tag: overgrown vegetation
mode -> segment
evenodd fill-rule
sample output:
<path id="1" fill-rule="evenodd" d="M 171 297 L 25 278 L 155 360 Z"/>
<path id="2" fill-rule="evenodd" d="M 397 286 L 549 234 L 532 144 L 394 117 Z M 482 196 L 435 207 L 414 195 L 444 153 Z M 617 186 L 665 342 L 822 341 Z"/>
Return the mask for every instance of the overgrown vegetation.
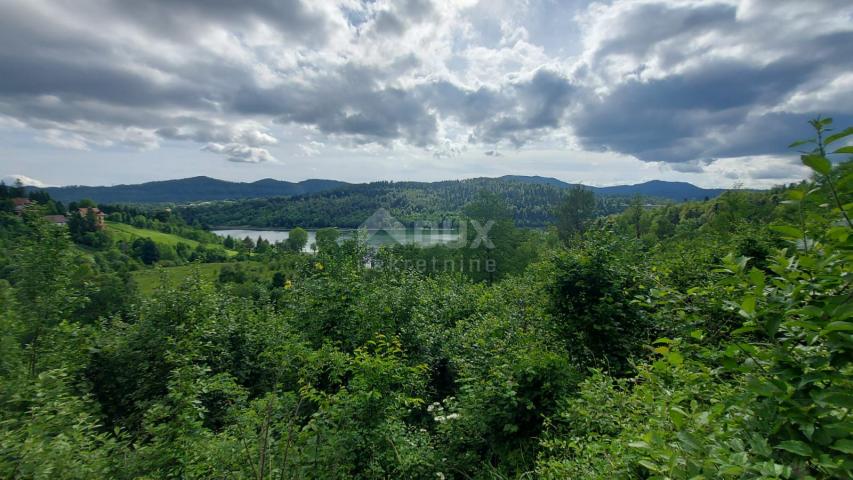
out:
<path id="1" fill-rule="evenodd" d="M 240 479 L 365 478 L 816 479 L 853 477 L 853 366 L 853 267 L 853 205 L 853 147 L 845 146 L 853 130 L 829 131 L 830 119 L 816 119 L 815 138 L 798 144 L 813 179 L 765 192 L 731 191 L 714 200 L 650 207 L 637 200 L 622 214 L 595 218 L 585 192 L 572 193 L 556 213 L 557 226 L 541 232 L 516 227 L 511 207 L 494 194 L 479 194 L 459 213 L 464 221 L 491 222 L 489 249 L 472 229 L 465 248 L 405 246 L 371 251 L 360 241 L 340 241 L 334 229 L 317 234 L 317 254 L 301 253 L 297 246 L 245 244 L 230 262 L 155 270 L 113 245 L 103 250 L 74 248 L 67 230 L 44 223 L 39 205 L 0 217 L 0 478 L 219 478 Z M 433 258 L 471 265 L 493 259 L 496 269 L 419 267 Z M 134 289 L 128 272 L 135 268 L 147 275 L 144 297 Z M 198 248 L 225 250 L 219 243 L 200 243 Z"/>

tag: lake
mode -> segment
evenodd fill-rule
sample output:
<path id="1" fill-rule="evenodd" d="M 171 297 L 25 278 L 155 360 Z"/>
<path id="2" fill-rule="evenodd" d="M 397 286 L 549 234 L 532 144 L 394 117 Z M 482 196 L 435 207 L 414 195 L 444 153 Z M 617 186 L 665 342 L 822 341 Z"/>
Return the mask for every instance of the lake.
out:
<path id="1" fill-rule="evenodd" d="M 437 229 L 427 230 L 405 229 L 387 229 L 389 230 L 368 231 L 367 244 L 373 246 L 389 245 L 397 243 L 404 244 L 413 244 L 425 246 L 450 243 L 459 239 L 459 231 L 452 229 Z M 222 237 L 230 236 L 236 239 L 243 239 L 247 236 L 256 241 L 259 237 L 272 243 L 284 242 L 289 236 L 289 231 L 285 230 L 224 229 L 219 229 L 211 231 Z M 316 230 L 308 230 L 308 242 L 303 251 L 312 252 L 312 246 L 316 241 Z M 342 240 L 353 238 L 357 231 L 340 229 Z"/>

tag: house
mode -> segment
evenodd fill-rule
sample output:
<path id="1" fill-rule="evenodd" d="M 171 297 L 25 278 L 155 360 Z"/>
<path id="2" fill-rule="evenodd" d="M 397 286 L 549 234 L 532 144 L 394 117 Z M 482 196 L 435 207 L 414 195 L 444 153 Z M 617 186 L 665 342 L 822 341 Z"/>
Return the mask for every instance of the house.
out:
<path id="1" fill-rule="evenodd" d="M 91 208 L 79 208 L 78 211 L 79 215 L 84 218 L 88 218 L 90 209 L 93 214 L 95 219 L 95 227 L 98 229 L 105 229 L 105 214 L 96 207 Z"/>
<path id="2" fill-rule="evenodd" d="M 65 226 L 67 223 L 67 219 L 65 215 L 47 215 L 42 217 L 48 222 L 57 226 Z"/>
<path id="3" fill-rule="evenodd" d="M 30 199 L 21 197 L 12 198 L 15 213 L 20 214 L 33 203 Z"/>

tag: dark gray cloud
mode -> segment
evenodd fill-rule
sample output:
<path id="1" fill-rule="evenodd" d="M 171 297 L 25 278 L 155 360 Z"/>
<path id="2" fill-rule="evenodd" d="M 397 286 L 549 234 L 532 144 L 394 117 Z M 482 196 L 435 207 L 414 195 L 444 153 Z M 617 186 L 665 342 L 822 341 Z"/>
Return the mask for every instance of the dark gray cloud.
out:
<path id="1" fill-rule="evenodd" d="M 141 26 L 150 33 L 189 42 L 200 30 L 218 26 L 237 32 L 251 32 L 259 24 L 269 26 L 285 38 L 313 45 L 324 44 L 335 25 L 323 13 L 312 9 L 313 2 L 298 0 L 147 0 L 143 1 L 123 1 L 99 2 L 99 10 L 113 18 L 131 20 L 134 25 Z"/>
<path id="2" fill-rule="evenodd" d="M 586 90 L 568 122 L 583 146 L 592 149 L 606 149 L 633 155 L 642 160 L 681 163 L 678 171 L 695 171 L 714 158 L 783 153 L 792 139 L 806 131 L 805 121 L 820 112 L 836 116 L 840 122 L 849 121 L 850 117 L 833 105 L 799 107 L 799 111 L 789 111 L 784 105 L 795 96 L 825 87 L 833 80 L 850 71 L 853 57 L 853 28 L 826 33 L 811 28 L 805 20 L 797 29 L 792 21 L 784 35 L 792 37 L 790 42 L 772 38 L 779 30 L 779 4 L 755 2 L 738 17 L 738 8 L 725 4 L 703 4 L 622 3 L 616 24 L 606 23 L 607 30 L 578 73 L 581 79 L 608 78 L 617 60 L 628 64 L 632 58 L 638 68 L 625 71 L 600 93 Z M 829 7 L 800 13 L 794 4 L 789 4 L 784 16 L 814 16 L 816 12 L 830 13 Z M 848 18 L 853 10 L 848 4 L 846 10 Z M 756 18 L 748 18 L 748 11 L 755 13 Z"/>
<path id="3" fill-rule="evenodd" d="M 716 144 L 720 139 L 710 139 L 708 134 L 744 123 L 756 105 L 775 105 L 809 78 L 811 64 L 799 61 L 788 64 L 773 64 L 761 67 L 741 62 L 709 62 L 696 71 L 648 81 L 631 80 L 620 85 L 602 99 L 589 99 L 583 102 L 581 112 L 573 117 L 572 126 L 585 145 L 591 148 L 607 148 L 634 155 L 641 159 L 651 161 L 683 161 L 717 156 L 721 147 Z M 783 145 L 763 146 L 777 151 Z"/>
<path id="4" fill-rule="evenodd" d="M 593 57 L 593 62 L 600 62 L 615 54 L 646 57 L 664 42 L 688 41 L 708 32 L 725 32 L 732 28 L 736 19 L 737 7 L 729 4 L 699 4 L 692 6 L 686 4 L 674 5 L 660 3 L 637 3 L 630 11 L 630 15 L 617 16 L 614 22 L 608 24 L 609 37 L 599 45 Z M 674 54 L 683 50 L 676 48 Z"/>
<path id="5" fill-rule="evenodd" d="M 81 0 L 77 2 L 8 0 L 0 5 L 0 114 L 36 130 L 35 138 L 76 149 L 118 144 L 151 149 L 160 141 L 186 141 L 236 162 L 274 161 L 275 134 L 285 128 L 304 127 L 313 134 L 333 136 L 346 145 L 370 143 L 421 147 L 447 157 L 468 142 L 488 151 L 570 137 L 586 149 L 620 152 L 645 160 L 674 163 L 682 171 L 698 171 L 715 158 L 779 153 L 803 129 L 804 120 L 818 113 L 835 114 L 839 123 L 849 121 L 850 94 L 838 80 L 853 71 L 853 5 L 839 1 L 809 2 L 754 0 L 713 2 L 616 1 L 590 6 L 571 35 L 583 38 L 584 50 L 573 58 L 547 57 L 529 38 L 541 38 L 553 51 L 560 33 L 530 35 L 518 17 L 505 16 L 497 23 L 481 17 L 493 7 L 500 11 L 503 1 L 456 9 L 424 0 L 328 3 L 303 0 L 163 0 L 137 1 Z M 551 2 L 530 2 L 528 17 L 545 26 Z"/>
<path id="6" fill-rule="evenodd" d="M 279 122 L 312 125 L 327 134 L 355 136 L 357 140 L 385 142 L 400 138 L 418 146 L 430 145 L 436 140 L 437 122 L 436 117 L 413 93 L 400 88 L 384 87 L 380 85 L 388 73 L 351 64 L 334 71 L 312 76 L 308 82 L 290 83 L 274 88 L 247 87 L 238 91 L 228 104 L 228 108 L 243 114 L 261 114 L 273 117 Z"/>
<path id="7" fill-rule="evenodd" d="M 444 81 L 425 86 L 420 93 L 424 101 L 446 115 L 474 128 L 473 141 L 491 143 L 506 141 L 518 146 L 545 130 L 559 128 L 563 122 L 565 113 L 572 101 L 575 88 L 567 78 L 558 72 L 543 68 L 535 72 L 529 78 L 511 83 L 497 90 L 485 87 L 469 90 L 449 82 Z"/>

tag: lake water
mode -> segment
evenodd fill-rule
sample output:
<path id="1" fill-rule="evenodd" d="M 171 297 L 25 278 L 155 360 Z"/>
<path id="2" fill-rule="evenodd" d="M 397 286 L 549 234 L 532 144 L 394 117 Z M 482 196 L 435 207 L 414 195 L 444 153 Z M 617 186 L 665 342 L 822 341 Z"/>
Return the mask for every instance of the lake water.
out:
<path id="1" fill-rule="evenodd" d="M 404 244 L 414 244 L 424 246 L 449 243 L 458 240 L 459 236 L 458 230 L 446 229 L 418 230 L 412 229 L 389 229 L 389 230 L 367 231 L 367 244 L 373 246 L 389 245 L 397 243 Z M 221 229 L 211 231 L 221 237 L 230 236 L 236 239 L 243 239 L 247 236 L 256 242 L 259 237 L 272 243 L 284 242 L 289 236 L 289 230 Z M 308 242 L 303 251 L 312 252 L 312 246 L 316 241 L 316 230 L 308 230 Z M 340 238 L 344 240 L 353 238 L 357 232 L 353 230 L 340 230 Z"/>

